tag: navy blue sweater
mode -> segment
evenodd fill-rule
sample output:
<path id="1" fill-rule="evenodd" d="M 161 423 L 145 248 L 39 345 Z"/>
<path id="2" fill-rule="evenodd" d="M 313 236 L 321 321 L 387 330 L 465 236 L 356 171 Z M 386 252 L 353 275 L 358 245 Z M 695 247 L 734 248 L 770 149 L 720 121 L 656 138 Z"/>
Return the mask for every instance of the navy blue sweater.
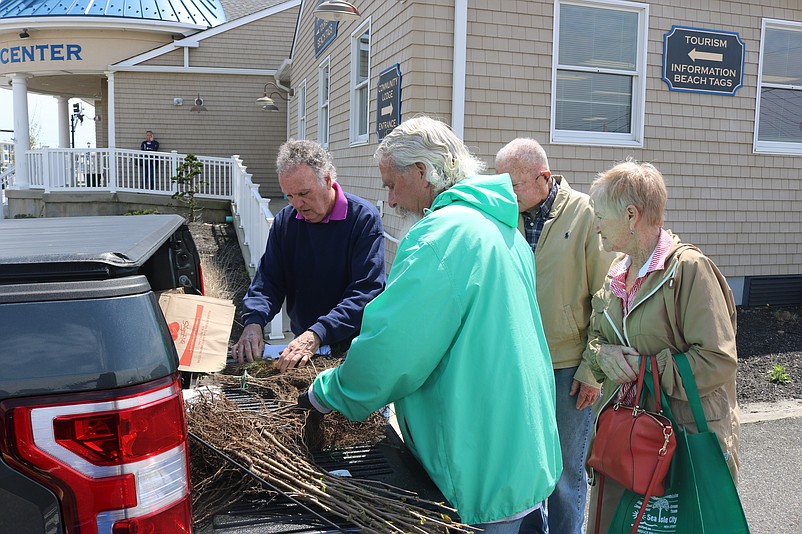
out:
<path id="1" fill-rule="evenodd" d="M 309 329 L 319 336 L 323 345 L 332 345 L 335 350 L 347 350 L 351 340 L 359 332 L 365 305 L 383 290 L 385 283 L 385 249 L 381 219 L 376 207 L 360 197 L 345 193 L 349 205 L 345 220 L 332 220 L 326 223 L 310 223 L 296 218 L 297 212 L 290 204 L 282 209 L 275 218 L 269 234 L 266 249 L 256 274 L 244 299 L 243 321 L 245 325 L 256 323 L 264 327 L 279 312 L 285 298 L 292 331 L 296 336 Z"/>

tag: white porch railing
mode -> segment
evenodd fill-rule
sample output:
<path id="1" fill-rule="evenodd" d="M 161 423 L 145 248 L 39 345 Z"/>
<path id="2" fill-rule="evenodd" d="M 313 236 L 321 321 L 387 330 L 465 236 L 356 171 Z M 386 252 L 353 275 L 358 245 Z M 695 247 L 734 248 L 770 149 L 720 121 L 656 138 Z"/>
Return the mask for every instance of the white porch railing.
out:
<path id="1" fill-rule="evenodd" d="M 262 198 L 258 191 L 259 185 L 252 182 L 252 175 L 248 173 L 239 156 L 235 155 L 232 159 L 234 163 L 234 175 L 232 181 L 232 213 L 234 217 L 234 223 L 238 225 L 243 236 L 242 241 L 244 259 L 250 271 L 254 272 L 266 247 L 270 228 L 274 220 L 274 216 L 269 208 L 270 199 Z M 284 338 L 282 313 L 278 313 L 271 322 L 269 339 L 280 339 Z"/>
<path id="2" fill-rule="evenodd" d="M 174 152 L 145 152 L 132 150 L 103 148 L 89 149 L 45 148 L 27 152 L 30 188 L 48 191 L 79 191 L 88 190 L 117 192 L 121 191 L 171 195 L 178 190 L 178 184 L 170 179 L 177 174 L 178 167 L 187 155 Z M 231 183 L 234 165 L 232 158 L 196 156 L 203 166 L 203 171 L 194 186 L 198 198 L 230 199 L 232 190 Z"/>
<path id="3" fill-rule="evenodd" d="M 87 191 L 121 191 L 165 195 L 171 195 L 178 190 L 176 183 L 171 180 L 186 155 L 175 152 L 165 153 L 103 148 L 84 149 L 45 148 L 27 152 L 30 188 L 64 192 Z M 234 222 L 241 230 L 244 260 L 253 273 L 265 249 L 274 216 L 269 208 L 270 200 L 260 197 L 258 184 L 254 184 L 241 159 L 236 155 L 229 158 L 196 156 L 203 166 L 203 171 L 195 185 L 196 198 L 230 199 Z M 282 312 L 271 321 L 270 339 L 284 338 Z M 13 188 L 15 179 L 13 170 L 9 170 L 1 178 Z M 0 220 L 4 214 L 0 204 Z"/>
<path id="4" fill-rule="evenodd" d="M 14 166 L 10 165 L 0 173 L 0 221 L 5 218 L 5 213 L 4 209 L 7 202 L 5 195 L 5 190 L 12 181 L 14 174 Z"/>

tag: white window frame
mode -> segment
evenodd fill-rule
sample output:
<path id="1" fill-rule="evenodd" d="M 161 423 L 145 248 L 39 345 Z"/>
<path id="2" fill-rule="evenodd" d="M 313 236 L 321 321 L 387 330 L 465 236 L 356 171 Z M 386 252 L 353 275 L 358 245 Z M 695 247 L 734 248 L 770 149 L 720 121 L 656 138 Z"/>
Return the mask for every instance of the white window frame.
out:
<path id="1" fill-rule="evenodd" d="M 350 90 L 350 145 L 366 144 L 369 142 L 370 128 L 370 99 L 371 41 L 372 37 L 371 26 L 371 19 L 367 18 L 351 35 L 351 67 Z M 357 78 L 359 73 L 360 39 L 367 32 L 368 34 L 367 55 L 368 61 L 367 78 L 357 85 Z M 364 89 L 366 93 L 365 101 L 360 108 L 357 91 Z M 361 113 L 364 113 L 366 126 L 364 132 L 359 132 L 359 125 Z"/>
<path id="2" fill-rule="evenodd" d="M 552 144 L 567 144 L 597 146 L 643 147 L 645 123 L 645 108 L 647 71 L 649 4 L 616 0 L 554 0 L 554 42 L 552 58 L 551 107 L 550 126 L 550 139 Z M 637 46 L 637 64 L 634 72 L 612 69 L 565 66 L 559 64 L 559 50 L 560 6 L 566 4 L 634 12 L 638 14 L 638 33 L 635 45 Z M 557 72 L 567 70 L 632 76 L 632 91 L 630 133 L 580 131 L 576 130 L 560 130 L 556 129 L 557 119 Z"/>
<path id="3" fill-rule="evenodd" d="M 758 77 L 756 94 L 755 127 L 753 141 L 753 152 L 763 154 L 792 155 L 802 155 L 802 142 L 760 141 L 758 137 L 761 105 L 762 87 L 772 87 L 802 91 L 802 86 L 774 84 L 763 84 L 764 47 L 767 29 L 780 29 L 794 31 L 802 31 L 802 22 L 797 22 L 773 19 L 763 19 L 761 27 L 760 54 L 759 52 Z"/>
<path id="4" fill-rule="evenodd" d="M 318 141 L 323 147 L 328 148 L 330 137 L 330 112 L 331 66 L 330 56 L 328 56 L 319 64 L 318 71 Z M 325 84 L 325 91 L 323 90 Z"/>
<path id="5" fill-rule="evenodd" d="M 306 99 L 307 94 L 306 91 L 307 83 L 305 78 L 298 86 L 297 93 L 297 139 L 306 139 L 307 112 Z"/>

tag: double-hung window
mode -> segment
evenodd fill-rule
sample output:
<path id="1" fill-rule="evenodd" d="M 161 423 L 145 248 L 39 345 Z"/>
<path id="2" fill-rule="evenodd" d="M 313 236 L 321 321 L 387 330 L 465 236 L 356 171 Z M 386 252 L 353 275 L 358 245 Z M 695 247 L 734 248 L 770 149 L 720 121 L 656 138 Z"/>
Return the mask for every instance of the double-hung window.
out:
<path id="1" fill-rule="evenodd" d="M 350 93 L 351 99 L 350 122 L 350 140 L 352 144 L 358 144 L 367 143 L 369 138 L 368 128 L 369 110 L 370 47 L 370 19 L 367 19 L 351 36 L 351 76 Z"/>
<path id="2" fill-rule="evenodd" d="M 555 4 L 554 31 L 555 41 L 553 57 L 552 86 L 551 143 L 616 146 L 642 146 L 643 138 L 645 105 L 648 4 L 614 0 L 574 1 L 557 0 Z"/>
<path id="3" fill-rule="evenodd" d="M 759 153 L 786 154 L 802 154 L 802 23 L 763 19 L 762 31 L 756 112 L 755 123 L 754 152 Z"/>
<path id="4" fill-rule="evenodd" d="M 330 73 L 330 58 L 328 57 L 319 65 L 318 72 L 318 142 L 323 146 L 327 148 L 329 144 L 329 109 Z"/>

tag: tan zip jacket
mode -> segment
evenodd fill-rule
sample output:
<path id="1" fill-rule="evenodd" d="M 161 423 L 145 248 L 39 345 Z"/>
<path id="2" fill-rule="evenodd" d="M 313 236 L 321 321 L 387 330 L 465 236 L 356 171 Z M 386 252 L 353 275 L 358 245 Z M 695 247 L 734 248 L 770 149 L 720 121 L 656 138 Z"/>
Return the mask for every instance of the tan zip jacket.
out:
<path id="1" fill-rule="evenodd" d="M 723 449 L 727 454 L 729 467 L 736 482 L 738 469 L 739 411 L 735 387 L 737 362 L 736 341 L 736 309 L 730 288 L 715 264 L 693 245 L 681 244 L 679 238 L 672 235 L 674 242 L 663 269 L 648 274 L 637 294 L 635 303 L 625 319 L 622 315 L 621 301 L 610 292 L 609 279 L 593 298 L 593 313 L 590 324 L 589 343 L 584 358 L 599 380 L 606 379 L 595 358 L 601 344 L 629 345 L 644 355 L 657 354 L 662 389 L 669 399 L 670 407 L 677 421 L 691 432 L 697 431 L 683 385 L 672 354 L 686 353 L 695 378 L 710 430 L 716 432 Z M 618 385 L 610 381 L 603 383 L 605 402 L 615 391 Z M 647 409 L 654 407 L 650 397 Z"/>
<path id="2" fill-rule="evenodd" d="M 553 175 L 560 186 L 538 242 L 535 255 L 536 273 L 536 291 L 545 333 L 554 369 L 579 367 L 574 377 L 581 382 L 597 387 L 599 386 L 592 372 L 581 359 L 587 344 L 587 332 L 591 311 L 591 296 L 602 287 L 611 263 L 615 255 L 602 250 L 599 236 L 594 230 L 594 214 L 587 195 L 572 189 L 564 177 Z M 519 219 L 519 229 L 525 237 L 522 215 Z"/>

